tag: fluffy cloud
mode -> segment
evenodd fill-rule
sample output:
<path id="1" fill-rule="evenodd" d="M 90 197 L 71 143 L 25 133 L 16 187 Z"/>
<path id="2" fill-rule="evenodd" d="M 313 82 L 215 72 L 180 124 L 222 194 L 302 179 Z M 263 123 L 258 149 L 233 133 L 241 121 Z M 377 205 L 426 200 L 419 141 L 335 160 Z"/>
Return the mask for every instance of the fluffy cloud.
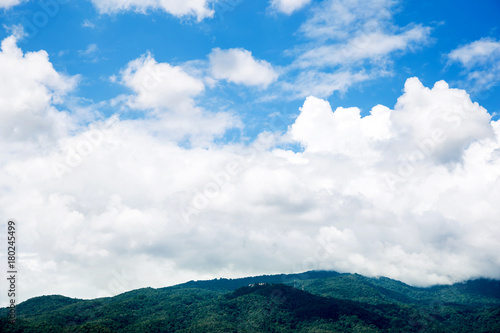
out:
<path id="1" fill-rule="evenodd" d="M 0 137 L 4 140 L 14 142 L 32 140 L 47 140 L 66 133 L 72 126 L 66 113 L 59 112 L 52 105 L 61 101 L 61 97 L 74 88 L 78 77 L 69 77 L 55 71 L 48 58 L 48 54 L 44 51 L 30 52 L 23 54 L 22 50 L 17 47 L 17 36 L 9 36 L 1 42 L 0 63 L 0 75 L 3 79 L 0 83 Z"/>
<path id="2" fill-rule="evenodd" d="M 334 215 L 320 215 L 332 225 L 320 227 L 317 240 L 320 244 L 315 260 L 331 267 L 357 267 L 356 271 L 371 275 L 385 275 L 391 271 L 395 277 L 414 284 L 444 283 L 484 274 L 498 275 L 498 259 L 492 254 L 499 249 L 491 240 L 500 230 L 491 215 L 496 208 L 492 197 L 499 194 L 494 188 L 500 182 L 499 162 L 499 123 L 491 121 L 486 110 L 470 100 L 469 96 L 462 90 L 450 89 L 445 82 L 439 82 L 431 89 L 425 88 L 416 78 L 407 80 L 405 91 L 393 110 L 380 105 L 373 108 L 369 116 L 361 117 L 358 108 L 338 108 L 333 113 L 328 102 L 312 97 L 307 99 L 298 118 L 290 129 L 291 138 L 303 146 L 302 161 L 307 167 L 307 173 L 300 178 L 307 184 L 316 184 L 316 192 L 331 196 L 331 204 L 344 208 L 345 212 L 326 209 Z"/>
<path id="3" fill-rule="evenodd" d="M 213 16 L 213 10 L 209 8 L 210 0 L 92 0 L 93 3 L 100 12 L 108 14 L 118 12 L 131 10 L 141 12 L 145 12 L 150 9 L 155 10 L 162 10 L 177 17 L 194 16 L 199 22 L 205 18 Z"/>
<path id="4" fill-rule="evenodd" d="M 471 89 L 475 91 L 487 89 L 498 84 L 500 80 L 500 42 L 490 38 L 484 38 L 460 47 L 454 50 L 448 54 L 448 58 L 451 63 L 458 63 L 464 67 L 467 78 L 472 85 Z"/>
<path id="5" fill-rule="evenodd" d="M 271 64 L 263 60 L 257 60 L 252 56 L 251 52 L 243 49 L 234 49 L 222 50 L 216 47 L 209 56 L 212 74 L 217 79 L 224 79 L 230 82 L 251 86 L 257 86 L 265 88 L 270 84 L 277 80 L 278 75 L 271 65 Z"/>
<path id="6" fill-rule="evenodd" d="M 226 112 L 213 113 L 204 110 L 196 105 L 195 98 L 201 94 L 205 88 L 204 84 L 201 80 L 190 75 L 180 66 L 173 66 L 167 63 L 159 63 L 148 53 L 128 63 L 126 67 L 120 71 L 119 82 L 133 91 L 132 95 L 118 97 L 115 107 L 120 105 L 126 109 L 145 111 L 146 118 L 135 123 L 148 128 L 150 132 L 169 140 L 180 141 L 184 140 L 196 145 L 209 145 L 214 138 L 222 136 L 228 129 L 242 126 L 239 119 L 230 113 Z"/>
<path id="7" fill-rule="evenodd" d="M 366 154 L 375 151 L 374 146 L 382 140 L 387 140 L 393 137 L 392 129 L 392 125 L 390 121 L 390 110 L 383 107 L 378 107 L 372 110 L 371 115 L 367 117 L 361 118 L 359 109 L 354 107 L 352 108 L 345 108 L 339 107 L 333 112 L 327 101 L 310 96 L 306 100 L 302 108 L 299 116 L 289 130 L 294 141 L 300 142 L 307 152 L 316 153 L 321 152 L 325 152 L 347 156 L 366 156 Z"/>
<path id="8" fill-rule="evenodd" d="M 292 14 L 294 12 L 302 8 L 311 2 L 311 0 L 272 0 L 271 3 L 271 7 L 278 11 L 279 11 L 288 15 Z"/>
<path id="9" fill-rule="evenodd" d="M 396 105 L 393 123 L 398 130 L 400 138 L 408 138 L 409 142 L 403 143 L 402 151 L 408 150 L 421 149 L 423 154 L 436 163 L 461 162 L 463 154 L 472 143 L 478 140 L 493 138 L 493 129 L 489 123 L 490 117 L 486 110 L 476 103 L 472 103 L 469 96 L 465 91 L 457 89 L 450 89 L 447 83 L 443 81 L 437 82 L 432 89 L 425 88 L 417 78 L 407 79 L 405 86 L 405 94 L 399 98 Z"/>
<path id="10" fill-rule="evenodd" d="M 188 74 L 180 67 L 171 65 L 167 63 L 157 63 L 150 53 L 132 61 L 121 71 L 121 83 L 133 90 L 135 94 L 130 99 L 129 104 L 131 107 L 141 109 L 183 109 L 191 107 L 194 103 L 193 98 L 201 93 L 204 89 L 204 85 L 202 81 L 193 77 Z"/>
<path id="11" fill-rule="evenodd" d="M 404 95 L 400 97 L 393 111 L 383 106 L 373 108 L 370 115 L 362 118 L 358 108 L 337 108 L 333 113 L 328 102 L 312 97 L 307 98 L 300 115 L 290 129 L 290 133 L 295 141 L 299 142 L 306 148 L 306 152 L 325 152 L 345 156 L 356 157 L 360 160 L 369 161 L 371 157 L 382 159 L 386 162 L 402 159 L 414 164 L 431 163 L 435 165 L 461 162 L 464 153 L 470 145 L 478 140 L 494 138 L 493 129 L 489 122 L 490 116 L 487 111 L 476 103 L 472 103 L 467 93 L 462 90 L 449 88 L 448 84 L 443 81 L 437 82 L 432 89 L 425 88 L 417 78 L 411 78 L 406 81 Z"/>

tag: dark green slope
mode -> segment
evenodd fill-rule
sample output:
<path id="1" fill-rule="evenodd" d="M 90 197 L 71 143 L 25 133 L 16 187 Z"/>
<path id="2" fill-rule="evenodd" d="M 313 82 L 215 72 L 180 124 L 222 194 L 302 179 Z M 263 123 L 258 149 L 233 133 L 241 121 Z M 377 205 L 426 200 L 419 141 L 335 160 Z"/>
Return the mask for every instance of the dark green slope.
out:
<path id="1" fill-rule="evenodd" d="M 218 291 L 232 291 L 238 288 L 248 286 L 249 284 L 262 283 L 268 283 L 293 285 L 295 280 L 298 283 L 305 280 L 312 280 L 328 278 L 340 276 L 340 273 L 332 271 L 310 271 L 298 274 L 289 274 L 265 275 L 233 279 L 228 279 L 224 278 L 211 280 L 191 281 L 168 288 L 180 289 L 189 288 L 197 288 Z"/>
<path id="2" fill-rule="evenodd" d="M 308 272 L 300 274 L 264 276 L 239 279 L 219 279 L 208 281 L 193 281 L 180 285 L 159 289 L 147 288 L 130 291 L 113 297 L 90 300 L 73 299 L 60 296 L 46 296 L 33 298 L 18 305 L 18 323 L 12 326 L 5 318 L 8 309 L 1 309 L 0 332 L 201 332 L 500 332 L 500 281 L 480 279 L 448 286 L 437 286 L 429 288 L 415 288 L 398 281 L 385 278 L 374 279 L 355 274 L 341 274 L 333 272 Z M 293 288 L 294 284 L 301 289 Z"/>
<path id="3" fill-rule="evenodd" d="M 287 314 L 292 318 L 292 322 L 297 323 L 314 321 L 319 319 L 336 322 L 343 316 L 355 316 L 369 326 L 372 325 L 381 329 L 385 329 L 389 328 L 390 320 L 383 315 L 379 315 L 376 307 L 352 301 L 319 296 L 281 284 L 279 285 L 269 285 L 249 287 L 243 287 L 225 296 L 229 300 L 236 300 L 244 304 L 249 303 L 251 298 L 260 297 L 264 302 L 271 303 L 278 310 Z"/>
<path id="4" fill-rule="evenodd" d="M 42 315 L 47 312 L 55 310 L 78 302 L 82 300 L 57 295 L 53 295 L 51 296 L 47 296 L 35 297 L 28 300 L 18 305 L 16 309 L 18 313 L 21 313 L 25 315 L 30 316 Z"/>

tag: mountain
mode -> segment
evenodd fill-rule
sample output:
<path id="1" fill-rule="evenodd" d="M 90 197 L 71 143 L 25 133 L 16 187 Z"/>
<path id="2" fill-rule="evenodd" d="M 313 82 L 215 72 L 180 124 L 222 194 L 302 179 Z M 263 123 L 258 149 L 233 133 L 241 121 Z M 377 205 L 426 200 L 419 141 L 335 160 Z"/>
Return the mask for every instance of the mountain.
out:
<path id="1" fill-rule="evenodd" d="M 0 311 L 0 332 L 128 332 L 336 332 L 500 332 L 500 281 L 481 279 L 445 286 L 436 286 L 428 288 L 417 288 L 389 278 L 370 278 L 355 274 L 340 274 L 336 272 L 312 271 L 299 274 L 268 275 L 235 279 L 218 279 L 207 281 L 191 281 L 175 286 L 157 289 L 145 288 L 131 291 L 112 297 L 89 300 L 74 299 L 61 296 L 46 296 L 36 297 L 19 304 L 17 308 L 17 322 L 13 325 L 7 321 L 7 308 Z"/>

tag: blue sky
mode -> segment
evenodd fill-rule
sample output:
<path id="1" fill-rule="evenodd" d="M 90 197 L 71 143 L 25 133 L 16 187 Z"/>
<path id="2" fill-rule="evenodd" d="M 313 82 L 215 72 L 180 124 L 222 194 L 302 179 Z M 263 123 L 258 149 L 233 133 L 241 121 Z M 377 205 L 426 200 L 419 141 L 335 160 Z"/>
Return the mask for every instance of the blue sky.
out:
<path id="1" fill-rule="evenodd" d="M 20 224 L 20 265 L 25 278 L 20 300 L 50 292 L 75 297 L 106 296 L 145 286 L 160 287 L 188 280 L 325 269 L 395 278 L 420 287 L 484 276 L 500 279 L 498 205 L 500 198 L 500 44 L 499 1 L 297 0 L 248 1 L 244 0 L 88 0 L 0 0 L 1 42 L 0 69 L 0 219 L 14 219 Z"/>
<path id="2" fill-rule="evenodd" d="M 177 17 L 159 9 L 149 9 L 146 14 L 133 11 L 118 11 L 108 15 L 100 13 L 89 1 L 27 1 L 2 13 L 4 27 L 23 24 L 28 35 L 19 43 L 25 51 L 46 50 L 56 70 L 72 75 L 81 75 L 82 80 L 74 94 L 95 103 L 109 100 L 126 91 L 123 87 L 109 81 L 109 77 L 116 74 L 130 61 L 149 51 L 160 62 L 181 65 L 187 61 L 206 60 L 212 49 L 217 47 L 222 49 L 241 48 L 251 51 L 255 58 L 264 60 L 285 71 L 294 62 L 294 51 L 318 42 L 308 39 L 300 30 L 302 25 L 313 16 L 314 8 L 320 6 L 320 2 L 312 2 L 289 15 L 276 10 L 267 1 L 227 1 L 207 3 L 207 8 L 214 8 L 213 16 L 199 22 L 191 15 Z M 482 1 L 473 5 L 466 1 L 406 1 L 394 3 L 392 17 L 383 24 L 394 26 L 387 30 L 400 31 L 418 25 L 429 28 L 429 34 L 409 50 L 389 52 L 387 56 L 387 74 L 364 81 L 323 95 L 335 106 L 359 106 L 365 115 L 376 103 L 393 107 L 407 77 L 415 76 L 428 86 L 439 80 L 446 80 L 454 87 L 472 90 L 462 67 L 456 63 L 450 63 L 447 55 L 456 48 L 484 38 L 497 38 L 499 5 L 497 1 Z M 265 90 L 222 84 L 216 88 L 207 90 L 200 100 L 220 97 L 224 103 L 238 103 L 233 112 L 240 113 L 258 128 L 260 123 L 269 113 L 278 112 L 295 113 L 302 101 L 302 96 L 280 90 L 279 83 Z M 493 86 L 490 92 L 481 88 L 470 92 L 474 100 L 480 102 L 492 114 L 499 111 L 499 99 Z M 342 70 L 342 64 L 322 69 L 326 74 Z M 282 96 L 268 103 L 257 103 L 256 100 L 270 96 Z M 357 70 L 369 70 L 373 68 L 368 58 Z M 280 81 L 293 81 L 293 75 L 284 74 Z M 46 3 L 50 11 L 45 10 L 39 3 Z M 259 129 L 248 130 L 252 137 Z M 4 28 L 3 37 L 9 34 Z M 106 110 L 109 115 L 114 110 Z"/>

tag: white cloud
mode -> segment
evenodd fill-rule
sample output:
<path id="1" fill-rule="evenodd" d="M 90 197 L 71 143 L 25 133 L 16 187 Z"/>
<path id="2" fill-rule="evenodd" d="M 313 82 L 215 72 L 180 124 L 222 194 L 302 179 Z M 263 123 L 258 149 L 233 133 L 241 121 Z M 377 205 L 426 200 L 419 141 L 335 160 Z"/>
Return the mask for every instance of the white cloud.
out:
<path id="1" fill-rule="evenodd" d="M 0 88 L 0 137 L 4 140 L 14 141 L 45 140 L 56 137 L 66 132 L 72 126 L 66 113 L 60 112 L 53 107 L 53 103 L 58 103 L 64 95 L 75 87 L 78 77 L 69 77 L 55 71 L 48 58 L 48 54 L 44 51 L 22 53 L 24 52 L 17 47 L 17 39 L 14 35 L 4 39 L 1 44 L 0 61 Z"/>
<path id="2" fill-rule="evenodd" d="M 252 145 L 215 143 L 213 138 L 233 124 L 225 114 L 204 112 L 185 121 L 181 132 L 198 131 L 197 136 L 206 135 L 203 148 L 195 144 L 188 148 L 169 132 L 178 128 L 178 116 L 135 119 L 93 124 L 99 131 L 84 127 L 72 135 L 65 135 L 49 150 L 24 150 L 16 154 L 1 149 L 0 188 L 0 215 L 12 217 L 19 221 L 20 246 L 23 250 L 20 261 L 24 282 L 22 298 L 43 294 L 60 293 L 76 297 L 104 296 L 143 286 L 160 287 L 193 279 L 325 269 L 353 272 L 373 276 L 384 275 L 417 285 L 444 283 L 482 276 L 499 278 L 500 226 L 496 222 L 500 213 L 500 123 L 491 121 L 485 109 L 472 102 L 464 91 L 450 88 L 442 80 L 429 89 L 414 78 L 408 80 L 394 110 L 378 105 L 364 118 L 357 108 L 337 108 L 334 112 L 326 101 L 313 97 L 307 98 L 298 117 L 285 135 L 262 133 Z M 73 162 L 60 181 L 52 169 L 54 161 L 64 163 Z M 276 147 L 276 143 L 293 142 L 305 147 L 300 153 Z M 146 56 L 137 60 L 136 72 L 143 66 L 160 66 Z M 152 107 L 172 107 L 172 103 L 154 99 L 148 105 Z M 161 66 L 162 71 L 178 73 L 173 66 Z"/>
<path id="3" fill-rule="evenodd" d="M 345 108 L 339 107 L 333 112 L 327 101 L 310 96 L 306 100 L 301 110 L 300 116 L 296 120 L 290 129 L 290 133 L 295 141 L 299 142 L 306 148 L 307 152 L 315 153 L 320 152 L 327 152 L 340 155 L 362 157 L 369 159 L 368 154 L 373 153 L 376 144 L 383 140 L 388 140 L 394 136 L 392 126 L 390 119 L 390 110 L 380 106 L 374 109 L 369 117 L 361 118 L 360 111 L 358 108 Z"/>
<path id="4" fill-rule="evenodd" d="M 271 65 L 271 64 L 264 60 L 258 60 L 253 57 L 250 51 L 242 49 L 234 49 L 222 50 L 216 47 L 209 56 L 212 74 L 217 79 L 224 79 L 230 82 L 251 86 L 258 86 L 265 88 L 270 84 L 277 80 L 278 75 Z"/>
<path id="5" fill-rule="evenodd" d="M 7 9 L 15 6 L 21 3 L 24 0 L 0 0 L 0 8 L 4 8 Z"/>
<path id="6" fill-rule="evenodd" d="M 475 141 L 493 137 L 493 131 L 489 123 L 490 116 L 485 109 L 472 102 L 465 91 L 451 88 L 443 81 L 437 82 L 432 89 L 425 88 L 417 78 L 411 78 L 406 81 L 404 95 L 400 97 L 393 112 L 382 106 L 374 107 L 370 116 L 361 118 L 359 109 L 339 107 L 334 113 L 327 102 L 310 96 L 306 101 L 301 113 L 291 128 L 290 133 L 294 139 L 306 147 L 306 151 L 316 152 L 323 151 L 348 156 L 352 155 L 369 160 L 369 154 L 376 152 L 378 157 L 382 157 L 381 153 L 388 153 L 397 157 L 407 156 L 414 163 L 418 164 L 426 161 L 437 164 L 456 163 L 461 161 L 463 152 Z M 385 141 L 383 151 L 377 151 L 381 141 Z M 394 156 L 384 161 L 390 161 Z"/>
<path id="7" fill-rule="evenodd" d="M 311 2 L 311 0 L 272 0 L 271 3 L 271 7 L 278 11 L 279 11 L 288 15 L 289 15 L 296 11 L 301 9 L 305 6 Z"/>
<path id="8" fill-rule="evenodd" d="M 465 91 L 457 89 L 450 89 L 447 83 L 443 81 L 437 82 L 432 89 L 425 88 L 417 78 L 410 78 L 405 85 L 405 94 L 398 99 L 395 109 L 393 120 L 401 138 L 408 138 L 409 142 L 400 147 L 401 151 L 417 149 L 430 150 L 426 155 L 435 162 L 461 161 L 463 152 L 475 141 L 493 137 L 493 130 L 489 122 L 490 116 L 487 111 L 476 103 L 472 103 L 469 96 Z"/>
<path id="9" fill-rule="evenodd" d="M 498 84 L 500 80 L 500 42 L 490 38 L 484 38 L 460 47 L 452 51 L 448 54 L 448 58 L 451 63 L 459 63 L 464 67 L 467 78 L 472 85 L 471 90 L 477 91 L 487 89 Z"/>
<path id="10" fill-rule="evenodd" d="M 500 42 L 497 41 L 490 38 L 485 38 L 480 40 L 472 42 L 468 44 L 458 48 L 452 51 L 448 56 L 450 60 L 460 62 L 463 66 L 467 67 L 471 67 L 480 64 L 488 63 L 495 59 L 498 59 L 500 52 Z"/>
<path id="11" fill-rule="evenodd" d="M 150 132 L 165 139 L 179 142 L 186 141 L 197 146 L 209 145 L 215 137 L 220 137 L 230 128 L 236 128 L 241 127 L 241 122 L 236 116 L 228 112 L 222 112 L 212 113 L 197 106 L 194 99 L 204 92 L 205 87 L 203 81 L 188 74 L 182 66 L 173 66 L 167 63 L 158 63 L 149 52 L 139 58 L 129 62 L 125 68 L 121 70 L 119 82 L 132 90 L 133 94 L 126 96 L 120 96 L 116 101 L 115 107 L 120 106 L 125 108 L 125 113 L 129 108 L 137 110 L 145 111 L 145 120 L 138 120 L 137 123 L 148 128 Z"/>
<path id="12" fill-rule="evenodd" d="M 133 90 L 135 94 L 130 97 L 129 105 L 134 108 L 141 109 L 159 109 L 182 110 L 187 108 L 191 108 L 194 104 L 193 98 L 200 94 L 204 91 L 204 85 L 202 81 L 189 75 L 180 66 L 173 66 L 167 63 L 157 63 L 151 54 L 148 53 L 130 62 L 121 72 L 121 83 Z"/>
<path id="13" fill-rule="evenodd" d="M 194 16 L 199 21 L 213 16 L 213 10 L 209 8 L 209 4 L 213 1 L 209 0 L 92 0 L 93 4 L 96 6 L 100 13 L 108 14 L 130 10 L 144 13 L 148 10 L 162 10 L 177 17 Z"/>
<path id="14" fill-rule="evenodd" d="M 494 203 L 491 197 L 499 194 L 492 185 L 500 183 L 499 158 L 499 122 L 490 122 L 490 116 L 462 90 L 451 89 L 442 81 L 435 84 L 433 89 L 425 88 L 416 78 L 407 80 L 404 93 L 393 110 L 380 106 L 374 108 L 369 116 L 361 118 L 358 108 L 338 108 L 334 113 L 327 102 L 311 97 L 306 100 L 299 116 L 290 129 L 290 136 L 306 148 L 302 155 L 307 161 L 308 176 L 301 177 L 306 184 L 317 184 L 317 190 L 324 188 L 332 197 L 331 204 L 340 201 L 348 212 L 329 217 L 333 226 L 321 228 L 317 238 L 326 257 L 325 264 L 351 271 L 354 266 L 361 274 L 386 275 L 390 272 L 396 278 L 415 284 L 443 283 L 488 274 L 496 277 L 499 263 L 493 254 L 498 248 L 490 241 L 500 230 L 492 221 Z"/>

